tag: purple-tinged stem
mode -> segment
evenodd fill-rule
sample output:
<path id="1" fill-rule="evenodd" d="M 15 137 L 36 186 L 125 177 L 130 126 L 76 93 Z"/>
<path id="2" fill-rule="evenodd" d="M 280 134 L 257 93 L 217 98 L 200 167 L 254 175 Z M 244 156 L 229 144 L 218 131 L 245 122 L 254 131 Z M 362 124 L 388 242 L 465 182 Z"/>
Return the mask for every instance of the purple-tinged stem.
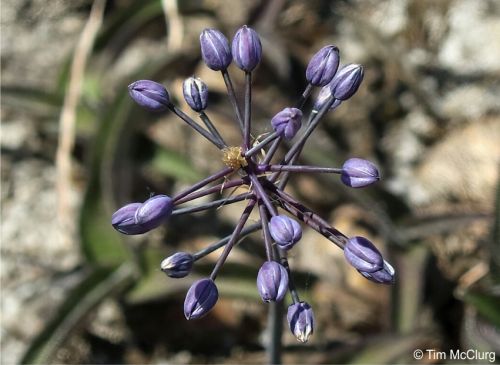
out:
<path id="1" fill-rule="evenodd" d="M 265 157 L 263 161 L 261 162 L 264 164 L 269 164 L 269 163 L 274 156 L 277 151 L 278 147 L 282 140 L 282 138 L 281 136 L 276 139 L 267 152 Z"/>
<path id="2" fill-rule="evenodd" d="M 265 191 L 256 175 L 252 172 L 251 171 L 248 175 L 253 186 L 253 189 L 258 199 L 264 203 L 267 209 L 272 216 L 276 216 L 277 215 L 277 211 L 275 207 L 271 202 L 266 192 Z"/>
<path id="3" fill-rule="evenodd" d="M 223 190 L 243 185 L 247 183 L 247 181 L 243 179 L 235 179 L 237 180 L 232 180 L 228 182 L 221 183 L 206 189 L 192 193 L 185 197 L 176 201 L 176 206 L 199 198 L 207 195 L 221 192 Z"/>
<path id="4" fill-rule="evenodd" d="M 177 216 L 207 210 L 213 208 L 218 208 L 222 206 L 229 205 L 243 200 L 248 199 L 254 195 L 251 193 L 245 193 L 236 196 L 220 199 L 208 203 L 200 204 L 202 205 L 190 206 L 176 209 L 172 212 L 172 216 Z"/>
<path id="5" fill-rule="evenodd" d="M 272 261 L 274 257 L 273 253 L 272 244 L 272 239 L 269 231 L 268 220 L 268 214 L 265 205 L 263 205 L 260 201 L 258 205 L 259 207 L 259 211 L 262 228 L 264 241 L 265 245 L 267 259 L 268 261 Z"/>
<path id="6" fill-rule="evenodd" d="M 200 119 L 203 121 L 207 128 L 218 141 L 225 147 L 227 147 L 227 144 L 217 129 L 208 116 L 204 111 L 201 111 L 199 115 Z"/>
<path id="7" fill-rule="evenodd" d="M 248 150 L 250 146 L 251 122 L 251 82 L 252 84 L 251 77 L 251 72 L 245 72 L 245 94 L 244 117 L 244 151 Z"/>
<path id="8" fill-rule="evenodd" d="M 245 152 L 244 156 L 247 158 L 251 157 L 257 153 L 263 148 L 278 137 L 278 133 L 274 132 L 269 135 L 263 140 L 262 141 Z"/>
<path id="9" fill-rule="evenodd" d="M 193 255 L 195 261 L 196 261 L 204 257 L 222 247 L 226 245 L 230 240 L 233 234 L 231 234 L 211 245 L 199 251 Z M 242 238 L 254 232 L 255 232 L 261 228 L 261 222 L 258 222 L 243 229 L 240 233 L 240 238 Z"/>
<path id="10" fill-rule="evenodd" d="M 273 172 L 291 172 L 314 173 L 330 173 L 341 174 L 343 169 L 339 168 L 334 168 L 322 167 L 303 165 L 267 165 L 259 164 L 256 168 L 256 173 Z"/>
<path id="11" fill-rule="evenodd" d="M 269 302 L 268 323 L 268 327 L 270 330 L 270 343 L 268 347 L 269 357 L 269 364 L 281 364 L 282 335 L 283 329 L 284 303 L 284 300 L 276 302 Z"/>
<path id="12" fill-rule="evenodd" d="M 212 182 L 221 178 L 233 172 L 233 168 L 227 167 L 218 172 L 204 179 L 181 192 L 176 195 L 173 199 L 176 204 L 183 198 L 201 188 Z"/>
<path id="13" fill-rule="evenodd" d="M 296 103 L 296 108 L 301 109 L 302 109 L 306 101 L 310 95 L 313 89 L 313 85 L 310 84 L 309 83 L 303 93 L 299 99 Z"/>
<path id="14" fill-rule="evenodd" d="M 251 213 L 256 203 L 255 199 L 249 201 L 241 216 L 239 221 L 234 230 L 229 241 L 225 247 L 223 252 L 219 258 L 210 276 L 211 280 L 215 280 L 218 273 L 221 268 L 225 262 L 230 252 L 239 239 L 243 228 Z"/>
<path id="15" fill-rule="evenodd" d="M 242 132 L 244 131 L 244 127 L 243 120 L 237 101 L 236 96 L 232 82 L 230 77 L 229 74 L 226 69 L 221 71 L 226 87 L 229 99 L 232 105 Z"/>
<path id="16" fill-rule="evenodd" d="M 173 104 L 169 102 L 168 108 L 181 119 L 212 143 L 220 149 L 225 148 L 224 144 L 219 141 L 210 133 L 202 127 L 195 121 L 192 119 Z"/>
<path id="17" fill-rule="evenodd" d="M 294 143 L 285 156 L 284 163 L 289 163 L 292 158 L 301 151 L 306 141 L 320 122 L 322 118 L 328 111 L 335 100 L 332 96 L 318 112 L 318 114 L 314 117 L 312 122 L 306 129 L 300 138 Z"/>
<path id="18" fill-rule="evenodd" d="M 349 238 L 334 228 L 327 222 L 311 210 L 295 200 L 287 194 L 276 188 L 275 193 L 280 199 L 283 208 L 321 234 L 342 249 L 343 249 Z"/>
<path id="19" fill-rule="evenodd" d="M 300 301 L 300 300 L 293 278 L 289 264 L 287 259 L 287 255 L 285 251 L 281 249 L 278 248 L 279 261 L 285 268 L 288 274 L 288 281 L 289 279 L 288 285 L 290 293 L 291 294 L 293 303 L 301 302 Z"/>
<path id="20" fill-rule="evenodd" d="M 329 110 L 331 106 L 334 102 L 335 98 L 331 97 L 323 106 L 318 112 L 319 113 L 315 116 L 302 135 L 292 146 L 287 153 L 282 163 L 288 165 L 293 165 L 297 159 L 304 145 L 307 140 L 319 123 L 323 117 Z M 285 176 L 281 180 L 278 186 L 282 189 L 287 183 L 289 174 L 285 172 Z M 270 181 L 275 182 L 281 172 L 276 172 L 271 176 Z"/>

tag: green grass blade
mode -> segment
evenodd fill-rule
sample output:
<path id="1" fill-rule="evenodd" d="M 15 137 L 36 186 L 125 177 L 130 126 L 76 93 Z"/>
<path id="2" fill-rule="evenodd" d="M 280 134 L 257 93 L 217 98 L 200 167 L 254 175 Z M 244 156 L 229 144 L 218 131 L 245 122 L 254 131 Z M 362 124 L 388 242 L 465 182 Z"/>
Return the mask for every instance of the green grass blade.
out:
<path id="1" fill-rule="evenodd" d="M 132 265 L 128 264 L 124 264 L 114 270 L 105 268 L 96 269 L 91 272 L 82 280 L 78 286 L 74 288 L 59 309 L 56 316 L 36 338 L 31 344 L 21 361 L 22 364 L 46 364 L 50 363 L 56 351 L 64 342 L 76 327 L 80 324 L 87 314 L 106 298 L 128 287 L 134 281 L 134 270 Z"/>

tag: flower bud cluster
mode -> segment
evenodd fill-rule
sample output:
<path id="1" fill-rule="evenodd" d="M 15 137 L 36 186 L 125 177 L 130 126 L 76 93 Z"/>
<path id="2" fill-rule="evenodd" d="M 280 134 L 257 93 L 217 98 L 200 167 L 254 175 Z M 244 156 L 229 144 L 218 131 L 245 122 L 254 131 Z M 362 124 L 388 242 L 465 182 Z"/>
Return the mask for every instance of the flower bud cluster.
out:
<path id="1" fill-rule="evenodd" d="M 170 110 L 188 125 L 221 150 L 223 167 L 220 171 L 200 181 L 173 196 L 156 195 L 143 202 L 130 203 L 117 210 L 110 219 L 113 227 L 120 232 L 129 235 L 142 234 L 160 226 L 171 216 L 206 210 L 244 200 L 247 204 L 232 234 L 196 253 L 177 252 L 164 259 L 159 267 L 170 278 L 184 278 L 192 271 L 195 261 L 224 246 L 224 248 L 210 276 L 193 282 L 186 295 L 184 305 L 184 315 L 189 320 L 203 317 L 215 306 L 219 296 L 215 279 L 233 247 L 246 235 L 261 228 L 267 258 L 256 274 L 257 290 L 264 303 L 282 301 L 289 292 L 293 303 L 288 307 L 287 320 L 292 334 L 301 342 L 307 342 L 314 331 L 314 316 L 311 306 L 300 299 L 294 284 L 287 258 L 288 253 L 302 238 L 302 227 L 299 221 L 320 233 L 344 251 L 345 260 L 364 277 L 376 283 L 390 284 L 394 282 L 395 270 L 368 239 L 356 236 L 348 238 L 284 191 L 290 173 L 338 173 L 342 183 L 351 188 L 363 188 L 375 183 L 381 178 L 377 167 L 366 159 L 354 158 L 347 159 L 341 168 L 301 165 L 295 164 L 305 143 L 325 114 L 333 110 L 356 93 L 363 79 L 364 71 L 361 65 L 349 64 L 339 68 L 340 58 L 339 49 L 331 44 L 321 48 L 311 59 L 304 74 L 308 85 L 295 107 L 287 107 L 275 114 L 268 126 L 273 131 L 262 140 L 251 140 L 251 74 L 262 60 L 262 44 L 256 31 L 244 25 L 236 33 L 231 44 L 219 29 L 205 29 L 200 36 L 201 55 L 205 64 L 212 70 L 222 73 L 242 136 L 242 143 L 236 146 L 228 146 L 218 129 L 205 112 L 208 100 L 208 87 L 200 78 L 192 77 L 185 80 L 182 89 L 185 101 L 192 110 L 198 113 L 204 127 L 171 103 L 169 93 L 161 84 L 148 80 L 136 81 L 129 86 L 129 95 L 139 105 L 155 113 Z M 178 206 L 205 196 L 245 184 L 249 192 L 217 201 L 177 208 Z M 227 68 L 234 61 L 236 66 L 245 73 L 245 94 L 244 107 L 239 106 Z M 302 124 L 305 102 L 314 87 L 322 87 L 306 124 Z M 271 162 L 282 140 L 288 140 L 291 146 L 277 165 Z M 259 208 L 260 224 L 244 228 L 255 205 Z M 266 153 L 257 154 L 272 144 Z"/>

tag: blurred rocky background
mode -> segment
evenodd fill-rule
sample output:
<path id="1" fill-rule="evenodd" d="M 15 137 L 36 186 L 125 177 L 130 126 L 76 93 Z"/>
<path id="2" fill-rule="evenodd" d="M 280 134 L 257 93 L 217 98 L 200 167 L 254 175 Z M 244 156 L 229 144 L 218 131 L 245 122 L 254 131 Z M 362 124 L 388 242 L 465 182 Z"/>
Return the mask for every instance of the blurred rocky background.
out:
<path id="1" fill-rule="evenodd" d="M 198 321 L 186 322 L 182 312 L 183 295 L 195 276 L 205 274 L 216 260 L 217 253 L 204 260 L 193 275 L 180 280 L 168 279 L 158 270 L 161 259 L 180 249 L 192 252 L 228 234 L 242 207 L 235 205 L 212 212 L 172 219 L 165 228 L 140 237 L 120 237 L 109 224 L 111 213 L 125 202 L 143 200 L 152 192 L 170 194 L 220 167 L 220 155 L 169 114 L 152 116 L 130 103 L 125 86 L 137 79 L 153 79 L 164 83 L 177 103 L 189 113 L 182 100 L 181 86 L 183 79 L 194 74 L 205 80 L 211 92 L 209 113 L 230 139 L 237 137 L 220 74 L 207 69 L 200 60 L 198 37 L 202 29 L 216 26 L 230 38 L 243 23 L 256 28 L 263 40 L 264 60 L 255 74 L 253 115 L 258 131 L 269 132 L 269 119 L 303 92 L 307 60 L 324 44 L 338 45 L 343 63 L 363 63 L 366 77 L 358 93 L 326 118 L 303 155 L 305 162 L 338 167 L 349 155 L 371 159 L 380 167 L 384 179 L 375 187 L 352 192 L 330 177 L 295 176 L 288 189 L 348 235 L 365 235 L 375 242 L 395 265 L 398 275 L 395 287 L 376 287 L 345 265 L 338 248 L 308 229 L 290 258 L 302 293 L 313 305 L 318 323 L 309 344 L 301 346 L 285 328 L 284 363 L 412 363 L 413 349 L 500 351 L 500 233 L 498 193 L 500 148 L 500 2 L 495 0 L 301 0 L 238 1 L 208 0 L 96 0 L 3 0 L 1 8 L 1 69 L 2 73 L 1 126 L 1 262 L 1 364 L 25 362 L 54 363 L 265 363 L 266 305 L 259 300 L 254 282 L 263 251 L 259 233 L 241 243 L 220 276 L 222 298 L 210 316 Z M 231 69 L 238 90 L 243 76 Z M 426 357 L 418 363 L 436 363 Z"/>

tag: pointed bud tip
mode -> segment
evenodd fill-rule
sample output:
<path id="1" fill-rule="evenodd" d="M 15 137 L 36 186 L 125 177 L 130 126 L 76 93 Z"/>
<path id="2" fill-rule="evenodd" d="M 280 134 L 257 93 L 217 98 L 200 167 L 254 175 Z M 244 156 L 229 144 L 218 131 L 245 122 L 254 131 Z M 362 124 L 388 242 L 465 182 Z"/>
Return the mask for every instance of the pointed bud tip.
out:
<path id="1" fill-rule="evenodd" d="M 273 261 L 266 261 L 261 267 L 257 276 L 257 287 L 261 297 L 264 302 L 279 301 L 283 300 L 288 288 L 288 274 L 285 267 L 277 262 Z"/>
<path id="2" fill-rule="evenodd" d="M 167 110 L 170 103 L 169 94 L 164 86 L 156 82 L 149 80 L 140 80 L 134 82 L 128 86 L 129 96 L 139 105 L 148 110 L 155 112 L 159 112 Z"/>
<path id="3" fill-rule="evenodd" d="M 374 183 L 380 180 L 380 175 L 378 170 L 376 166 L 372 163 L 370 161 L 358 158 L 352 158 L 347 160 L 346 160 L 342 168 L 341 181 L 346 185 L 350 187 L 356 188 L 360 188 L 365 187 Z"/>
<path id="4" fill-rule="evenodd" d="M 298 340 L 303 343 L 307 342 L 309 338 L 312 334 L 314 330 L 314 322 L 315 324 L 314 315 L 311 306 L 305 302 L 298 302 L 293 304 L 288 307 L 287 318 L 288 323 L 291 331 Z"/>
<path id="5" fill-rule="evenodd" d="M 319 50 L 311 59 L 306 70 L 306 78 L 309 83 L 314 86 L 326 86 L 333 78 L 338 69 L 340 57 L 338 48 L 332 45 L 328 45 Z"/>
<path id="6" fill-rule="evenodd" d="M 227 69 L 232 60 L 231 52 L 227 38 L 219 31 L 215 29 L 205 29 L 200 36 L 200 42 L 202 57 L 206 65 L 211 69 L 217 71 L 222 71 Z"/>
<path id="7" fill-rule="evenodd" d="M 191 108 L 193 111 L 200 112 L 206 109 L 207 105 L 208 97 L 208 87 L 200 78 L 190 77 L 183 82 L 183 95 L 186 102 Z"/>
<path id="8" fill-rule="evenodd" d="M 160 266 L 162 271 L 168 276 L 172 278 L 181 278 L 187 276 L 190 272 L 194 262 L 194 258 L 191 254 L 183 252 L 178 252 L 162 260 Z"/>
<path id="9" fill-rule="evenodd" d="M 362 275 L 369 280 L 379 284 L 391 285 L 395 283 L 395 270 L 385 259 L 383 262 L 383 268 L 377 271 L 370 273 L 358 270 L 360 273 Z"/>
<path id="10" fill-rule="evenodd" d="M 235 62 L 238 67 L 246 72 L 250 72 L 254 70 L 260 62 L 262 57 L 262 47 L 260 39 L 257 33 L 251 28 L 244 25 L 236 33 L 232 43 L 232 54 Z"/>
<path id="11" fill-rule="evenodd" d="M 347 100 L 355 94 L 361 84 L 364 77 L 364 70 L 362 66 L 357 64 L 349 64 L 342 67 L 337 73 L 330 84 L 331 92 L 333 96 L 337 99 L 342 100 Z"/>
<path id="12" fill-rule="evenodd" d="M 200 318 L 207 314 L 215 305 L 218 299 L 218 290 L 213 280 L 207 278 L 196 281 L 189 289 L 184 302 L 184 313 L 187 320 L 196 319 Z"/>

